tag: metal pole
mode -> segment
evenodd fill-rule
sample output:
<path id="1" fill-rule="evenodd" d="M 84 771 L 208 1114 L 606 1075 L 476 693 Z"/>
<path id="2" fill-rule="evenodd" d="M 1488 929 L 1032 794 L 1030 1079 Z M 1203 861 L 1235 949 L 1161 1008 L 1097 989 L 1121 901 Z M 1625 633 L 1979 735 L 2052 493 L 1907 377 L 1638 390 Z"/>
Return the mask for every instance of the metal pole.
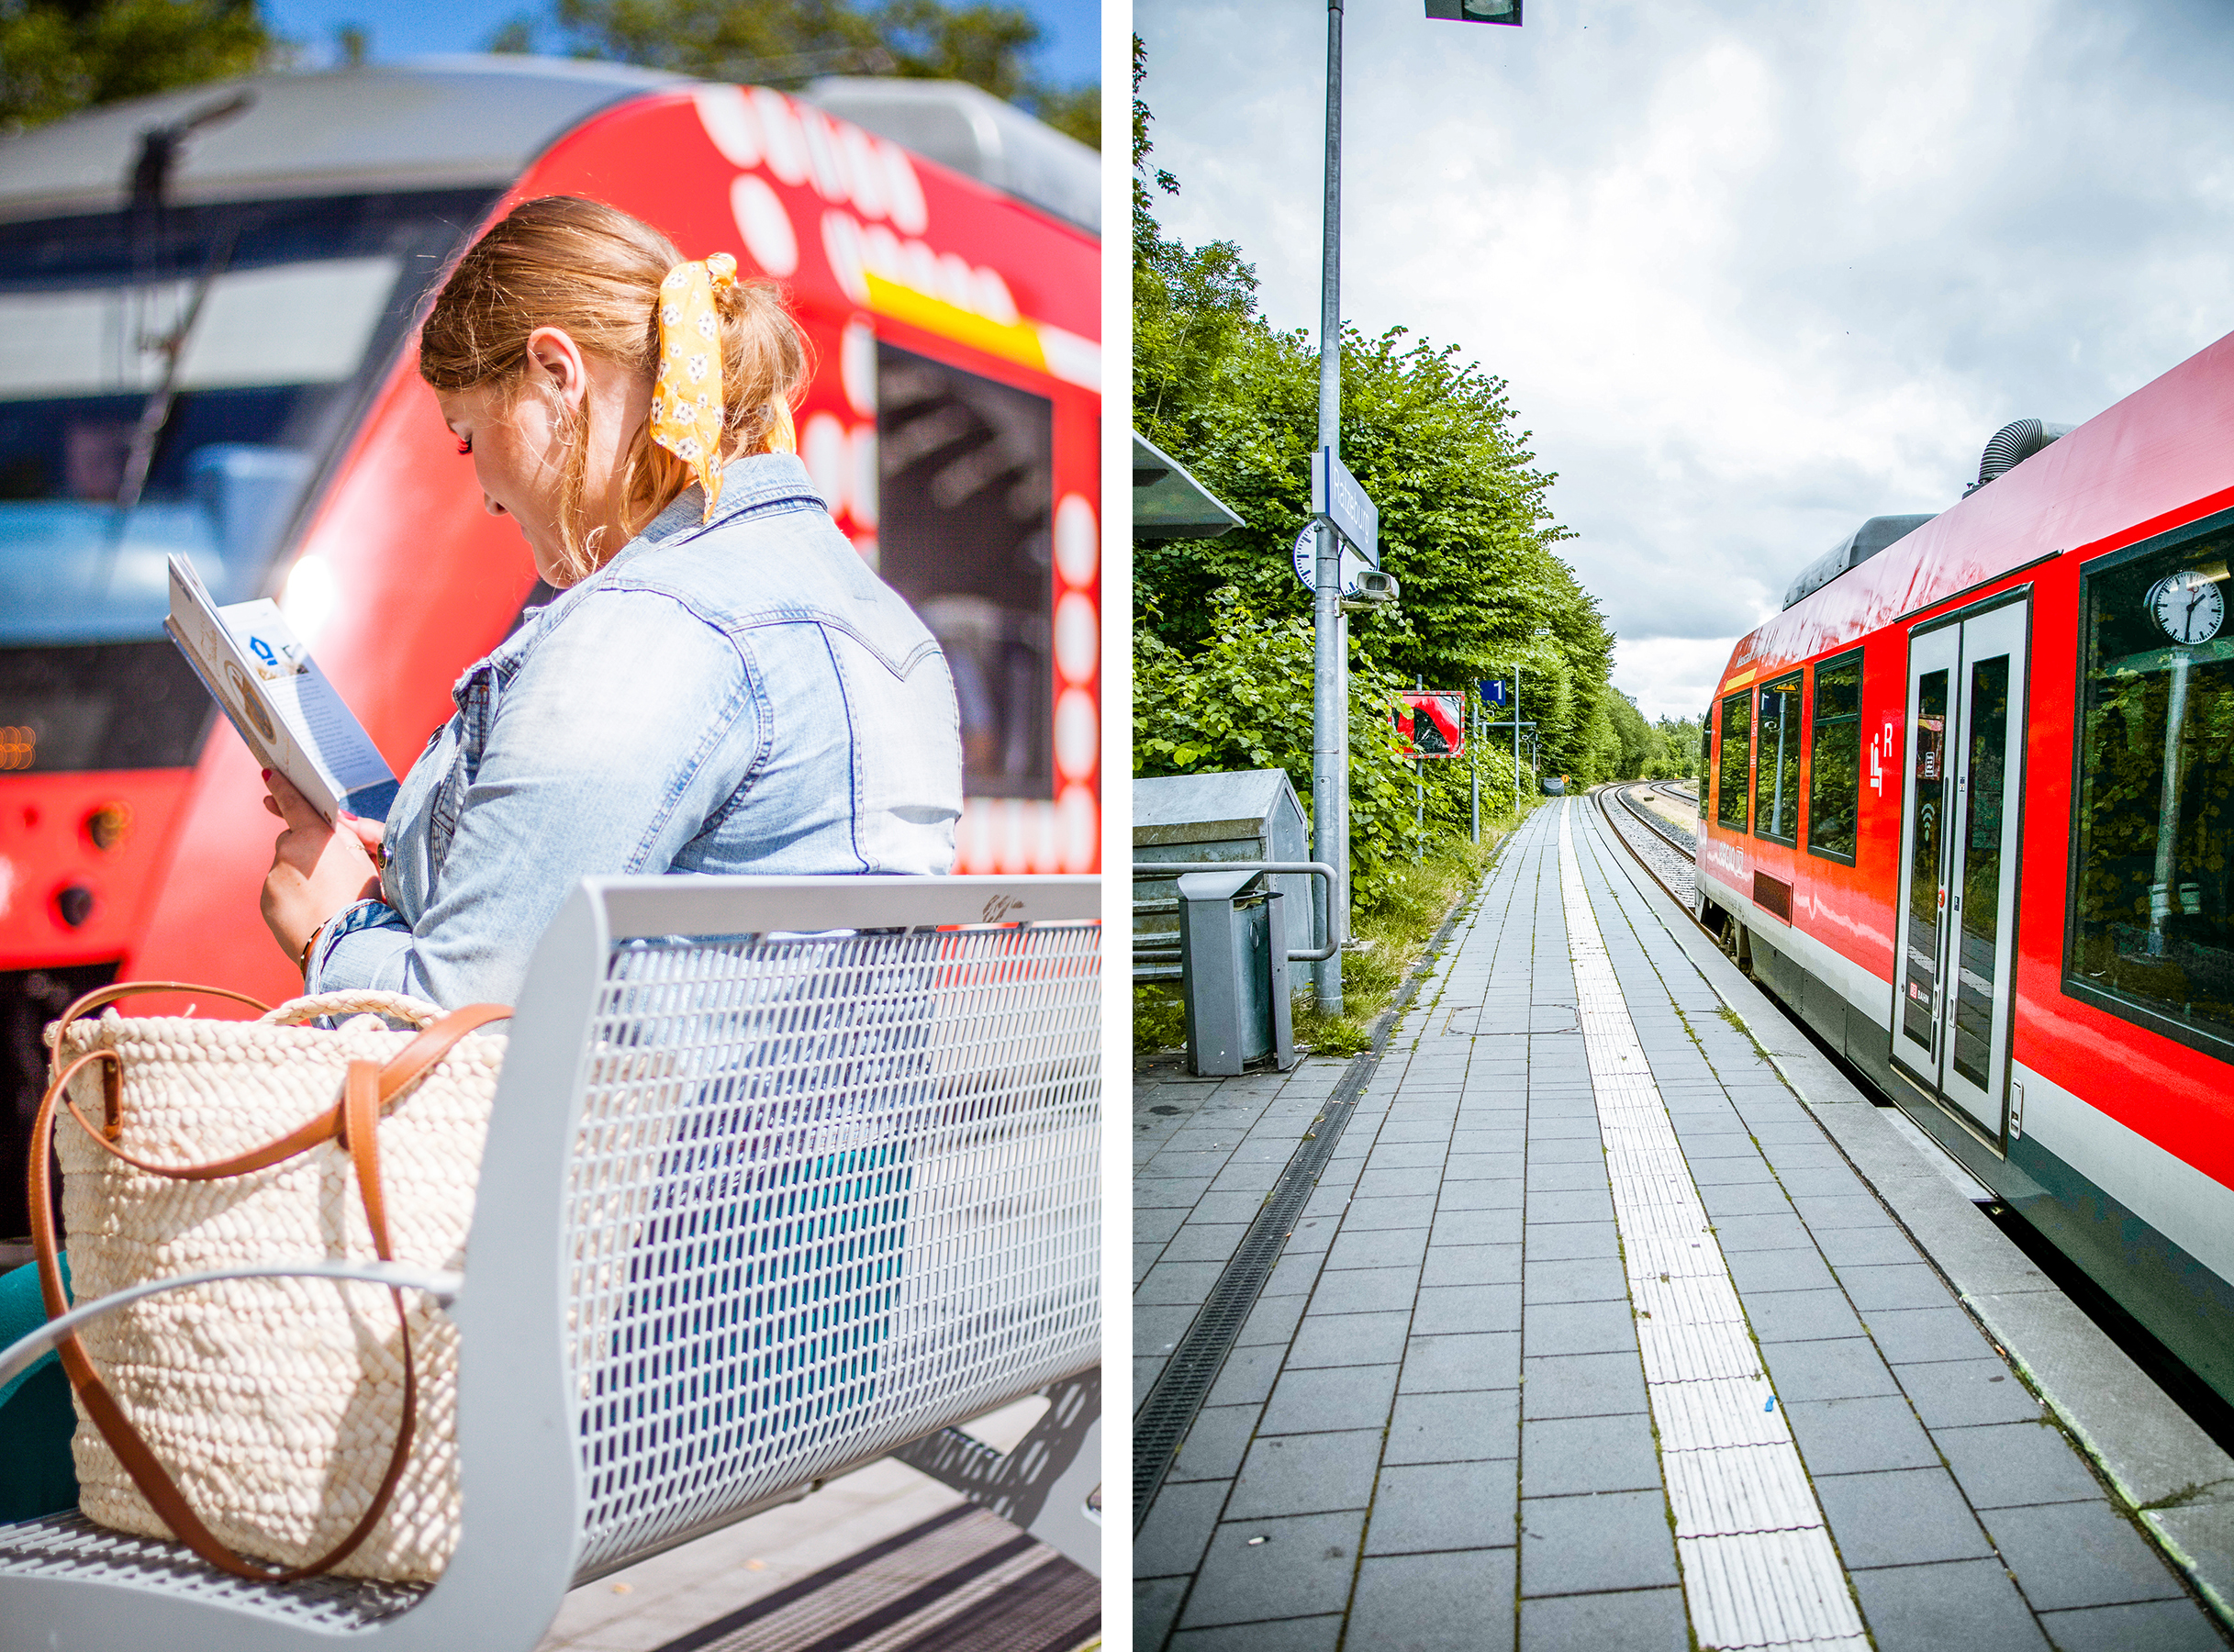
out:
<path id="1" fill-rule="evenodd" d="M 2150 956 L 2161 957 L 2166 952 L 2165 930 L 2176 902 L 2177 842 L 2180 825 L 2184 737 L 2193 653 L 2186 649 L 2173 649 L 2170 680 L 2159 827 L 2154 863 L 2154 878 L 2150 887 L 2150 929 L 2145 950 Z"/>
<path id="2" fill-rule="evenodd" d="M 1413 759 L 1417 798 L 1415 824 L 1414 863 L 1419 865 L 1424 857 L 1424 759 L 1415 755 Z M 1420 719 L 1424 711 L 1415 711 L 1413 720 L 1413 742 L 1415 753 L 1419 748 Z M 1415 692 L 1424 691 L 1424 676 L 1415 675 Z"/>
<path id="3" fill-rule="evenodd" d="M 1514 735 L 1514 814 L 1516 818 L 1521 814 L 1521 730 L 1520 723 L 1522 667 L 1516 660 L 1513 712 Z"/>
<path id="4" fill-rule="evenodd" d="M 1335 816 L 1342 856 L 1337 864 L 1344 936 L 1348 937 L 1351 824 L 1348 806 L 1351 763 L 1351 724 L 1353 713 L 1349 689 L 1348 642 L 1349 615 L 1338 609 L 1335 654 L 1335 691 L 1338 766 L 1341 776 L 1340 805 Z"/>
<path id="5" fill-rule="evenodd" d="M 1480 837 L 1480 777 L 1478 743 L 1480 721 L 1475 695 L 1469 695 L 1467 698 L 1471 799 L 1471 842 L 1478 846 Z"/>
<path id="6" fill-rule="evenodd" d="M 1340 698 L 1341 667 L 1340 557 L 1337 537 L 1330 522 L 1322 519 L 1317 527 L 1314 607 L 1312 804 L 1314 858 L 1335 865 L 1341 875 L 1333 899 L 1341 910 L 1329 911 L 1330 935 L 1347 937 L 1347 861 L 1343 853 L 1348 787 L 1342 742 L 1346 709 Z M 1342 0 L 1328 0 L 1328 15 L 1320 380 L 1318 441 L 1321 447 L 1338 453 L 1340 405 L 1339 221 Z M 1321 1012 L 1338 1016 L 1343 1007 L 1341 956 L 1338 947 L 1330 958 L 1312 964 L 1314 1000 Z"/>

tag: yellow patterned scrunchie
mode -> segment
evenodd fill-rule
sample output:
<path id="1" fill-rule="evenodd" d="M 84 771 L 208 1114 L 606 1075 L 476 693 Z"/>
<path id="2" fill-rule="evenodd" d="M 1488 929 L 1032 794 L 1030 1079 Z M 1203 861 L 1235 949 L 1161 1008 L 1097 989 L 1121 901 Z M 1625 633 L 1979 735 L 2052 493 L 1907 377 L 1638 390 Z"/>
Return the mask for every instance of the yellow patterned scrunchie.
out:
<path id="1" fill-rule="evenodd" d="M 687 261 L 670 269 L 661 284 L 657 310 L 660 353 L 650 412 L 652 441 L 675 454 L 698 480 L 706 496 L 704 519 L 709 520 L 720 491 L 724 404 L 720 328 L 714 293 L 733 284 L 737 262 L 728 253 L 717 253 L 703 261 Z"/>

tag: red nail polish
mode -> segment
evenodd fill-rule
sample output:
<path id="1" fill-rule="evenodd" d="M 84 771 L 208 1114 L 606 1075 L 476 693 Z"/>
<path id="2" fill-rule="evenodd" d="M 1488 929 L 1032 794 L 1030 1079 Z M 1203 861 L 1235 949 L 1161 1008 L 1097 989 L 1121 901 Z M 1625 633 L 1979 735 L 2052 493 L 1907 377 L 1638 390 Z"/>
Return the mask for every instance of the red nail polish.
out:
<path id="1" fill-rule="evenodd" d="M 261 770 L 260 776 L 262 780 L 268 781 L 273 772 L 269 767 Z"/>

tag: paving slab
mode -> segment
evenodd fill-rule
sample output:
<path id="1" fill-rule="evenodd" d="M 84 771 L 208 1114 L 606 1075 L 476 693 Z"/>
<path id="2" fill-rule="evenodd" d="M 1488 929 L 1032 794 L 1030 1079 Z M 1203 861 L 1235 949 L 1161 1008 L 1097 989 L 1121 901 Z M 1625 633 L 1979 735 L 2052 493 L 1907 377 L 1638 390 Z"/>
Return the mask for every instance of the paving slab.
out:
<path id="1" fill-rule="evenodd" d="M 2032 1317 L 2068 1341 L 2062 1369 L 2099 1356 L 2053 1309 L 2049 1286 L 1911 1142 L 1882 1122 L 1669 902 L 1642 883 L 1582 799 L 1541 809 L 1507 844 L 1398 1021 L 1312 1199 L 1140 1533 L 1136 1646 L 1679 1648 L 1696 1643 L 1703 1571 L 1678 1563 L 1671 1457 L 1702 1448 L 1655 1409 L 1682 1399 L 1647 1370 L 1673 1343 L 1639 1340 L 1654 1283 L 1635 1234 L 1609 1166 L 1606 1109 L 1636 1106 L 1629 1079 L 1594 1069 L 1576 969 L 1559 834 L 1563 807 L 1582 890 L 1657 1103 L 1711 1247 L 1724 1258 L 1763 1410 L 1793 1464 L 1849 1619 L 1881 1649 L 2228 1645 L 2169 1554 L 2234 1545 L 2234 1475 L 2137 1518 L 2075 1442 L 2064 1410 L 2044 1411 L 2002 1327 Z M 1141 1357 L 1158 1369 L 1203 1266 L 1248 1219 L 1231 1178 L 1278 1174 L 1329 1093 L 1337 1064 L 1307 1060 L 1291 1075 L 1136 1086 L 1135 1101 L 1176 1108 L 1143 1133 Z M 2139 1441 L 2136 1486 L 2164 1483 L 2185 1440 L 2102 1415 L 2095 1432 Z M 1995 1289 L 1957 1289 L 1938 1244 Z M 1677 1317 L 1651 1334 L 1693 1335 Z"/>

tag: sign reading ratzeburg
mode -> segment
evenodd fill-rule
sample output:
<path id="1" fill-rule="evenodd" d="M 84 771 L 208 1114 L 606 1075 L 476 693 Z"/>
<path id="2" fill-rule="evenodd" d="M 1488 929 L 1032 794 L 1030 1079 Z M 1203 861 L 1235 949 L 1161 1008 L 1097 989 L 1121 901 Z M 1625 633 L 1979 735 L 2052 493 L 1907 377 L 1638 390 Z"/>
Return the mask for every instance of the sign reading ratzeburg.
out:
<path id="1" fill-rule="evenodd" d="M 1368 564 L 1378 569 L 1378 508 L 1332 450 L 1323 447 L 1313 452 L 1312 473 L 1312 508 L 1313 516 L 1328 519 L 1346 541 L 1353 545 Z"/>

